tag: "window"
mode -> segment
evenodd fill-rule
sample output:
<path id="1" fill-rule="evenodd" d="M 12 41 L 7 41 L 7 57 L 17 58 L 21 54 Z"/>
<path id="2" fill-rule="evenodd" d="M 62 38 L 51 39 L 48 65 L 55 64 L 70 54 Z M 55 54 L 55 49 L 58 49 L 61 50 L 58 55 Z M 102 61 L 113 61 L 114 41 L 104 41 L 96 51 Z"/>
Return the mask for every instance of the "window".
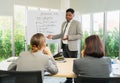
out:
<path id="1" fill-rule="evenodd" d="M 15 6 L 14 9 L 14 13 L 15 11 L 14 15 L 15 19 L 14 17 L 14 35 L 15 39 L 14 37 L 15 41 L 14 39 L 15 43 L 15 56 L 18 56 L 21 51 L 25 50 L 25 41 L 26 43 L 25 38 L 25 22 L 26 24 L 25 19 L 26 21 L 25 17 L 26 19 L 25 15 L 26 17 L 25 8 L 24 6 Z"/>
<path id="2" fill-rule="evenodd" d="M 82 49 L 84 45 L 84 39 L 91 33 L 89 32 L 93 32 L 93 34 L 97 34 L 103 39 L 105 39 L 105 46 L 106 56 L 113 57 L 111 58 L 118 57 L 119 55 L 119 40 L 120 42 L 119 37 L 120 39 L 119 35 L 119 31 L 120 33 L 119 28 L 120 23 L 119 19 L 120 13 L 119 11 L 110 11 L 106 13 L 103 12 L 99 13 L 94 13 L 90 15 L 82 15 L 82 24 L 83 32 L 82 45 Z M 106 17 L 106 23 L 104 20 Z M 106 34 L 106 36 L 102 35 L 105 34 Z M 104 26 L 105 25 L 107 26 Z M 104 30 L 106 31 L 103 31 Z"/>
<path id="3" fill-rule="evenodd" d="M 90 34 L 90 27 L 91 29 L 90 24 L 90 14 L 86 14 L 88 15 L 82 15 L 82 28 L 83 32 L 82 43 L 82 50 L 84 47 L 84 42 L 85 38 L 89 36 Z"/>
<path id="4" fill-rule="evenodd" d="M 87 15 L 82 15 L 82 23 L 83 33 L 86 33 L 86 31 L 89 35 L 90 33 L 90 15 L 89 14 Z"/>
<path id="5" fill-rule="evenodd" d="M 12 17 L 10 16 L 0 16 L 0 60 L 6 59 L 7 58 L 11 56 L 12 56 L 12 49 L 11 36 L 11 31 L 12 21 Z"/>
<path id="6" fill-rule="evenodd" d="M 119 53 L 119 11 L 110 11 L 112 12 L 107 12 L 107 37 L 106 48 L 106 52 L 107 56 L 116 57 L 118 57 Z"/>
<path id="7" fill-rule="evenodd" d="M 102 39 L 103 37 L 103 32 L 104 18 L 104 13 L 97 13 L 93 14 L 93 30 L 94 34 L 98 34 Z"/>

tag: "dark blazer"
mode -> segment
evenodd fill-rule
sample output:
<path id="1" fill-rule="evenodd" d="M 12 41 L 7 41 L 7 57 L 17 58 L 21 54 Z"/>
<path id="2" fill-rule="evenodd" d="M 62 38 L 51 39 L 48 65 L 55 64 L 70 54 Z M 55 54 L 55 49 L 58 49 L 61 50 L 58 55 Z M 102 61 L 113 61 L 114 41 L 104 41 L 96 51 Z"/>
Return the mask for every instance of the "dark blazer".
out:
<path id="1" fill-rule="evenodd" d="M 78 75 L 90 76 L 97 77 L 108 77 L 111 72 L 111 68 L 112 70 L 111 66 L 111 62 L 110 58 L 106 57 L 99 58 L 95 58 L 90 56 L 86 56 L 85 58 L 81 58 L 81 59 L 74 60 L 73 67 L 73 72 Z"/>

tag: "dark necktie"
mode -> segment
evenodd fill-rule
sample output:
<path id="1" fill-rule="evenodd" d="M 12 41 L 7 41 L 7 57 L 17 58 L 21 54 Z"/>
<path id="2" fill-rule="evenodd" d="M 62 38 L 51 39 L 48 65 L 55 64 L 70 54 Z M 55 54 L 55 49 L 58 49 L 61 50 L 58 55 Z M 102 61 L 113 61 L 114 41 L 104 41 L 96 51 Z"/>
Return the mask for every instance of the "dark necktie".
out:
<path id="1" fill-rule="evenodd" d="M 66 29 L 68 25 L 68 22 L 67 21 L 64 31 L 64 35 L 66 30 Z"/>

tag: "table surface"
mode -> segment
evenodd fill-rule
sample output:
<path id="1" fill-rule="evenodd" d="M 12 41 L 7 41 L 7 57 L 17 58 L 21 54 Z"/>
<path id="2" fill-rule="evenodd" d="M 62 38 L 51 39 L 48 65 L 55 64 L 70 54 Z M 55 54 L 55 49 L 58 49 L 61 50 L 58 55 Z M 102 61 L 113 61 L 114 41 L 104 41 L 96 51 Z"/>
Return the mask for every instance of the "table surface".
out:
<path id="1" fill-rule="evenodd" d="M 73 72 L 73 60 L 76 58 L 65 58 L 65 61 L 57 61 L 58 71 L 59 72 L 55 75 L 52 76 L 61 77 L 66 77 L 75 78 L 76 76 Z"/>

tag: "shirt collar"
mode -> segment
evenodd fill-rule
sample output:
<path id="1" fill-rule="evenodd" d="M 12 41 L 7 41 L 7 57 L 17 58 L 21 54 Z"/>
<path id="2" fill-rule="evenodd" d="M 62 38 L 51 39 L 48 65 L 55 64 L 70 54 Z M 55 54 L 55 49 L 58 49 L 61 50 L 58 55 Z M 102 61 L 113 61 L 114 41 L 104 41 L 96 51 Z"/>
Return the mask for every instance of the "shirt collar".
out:
<path id="1" fill-rule="evenodd" d="M 68 22 L 70 23 L 74 20 L 72 19 Z M 67 24 L 67 21 L 66 22 Z"/>

